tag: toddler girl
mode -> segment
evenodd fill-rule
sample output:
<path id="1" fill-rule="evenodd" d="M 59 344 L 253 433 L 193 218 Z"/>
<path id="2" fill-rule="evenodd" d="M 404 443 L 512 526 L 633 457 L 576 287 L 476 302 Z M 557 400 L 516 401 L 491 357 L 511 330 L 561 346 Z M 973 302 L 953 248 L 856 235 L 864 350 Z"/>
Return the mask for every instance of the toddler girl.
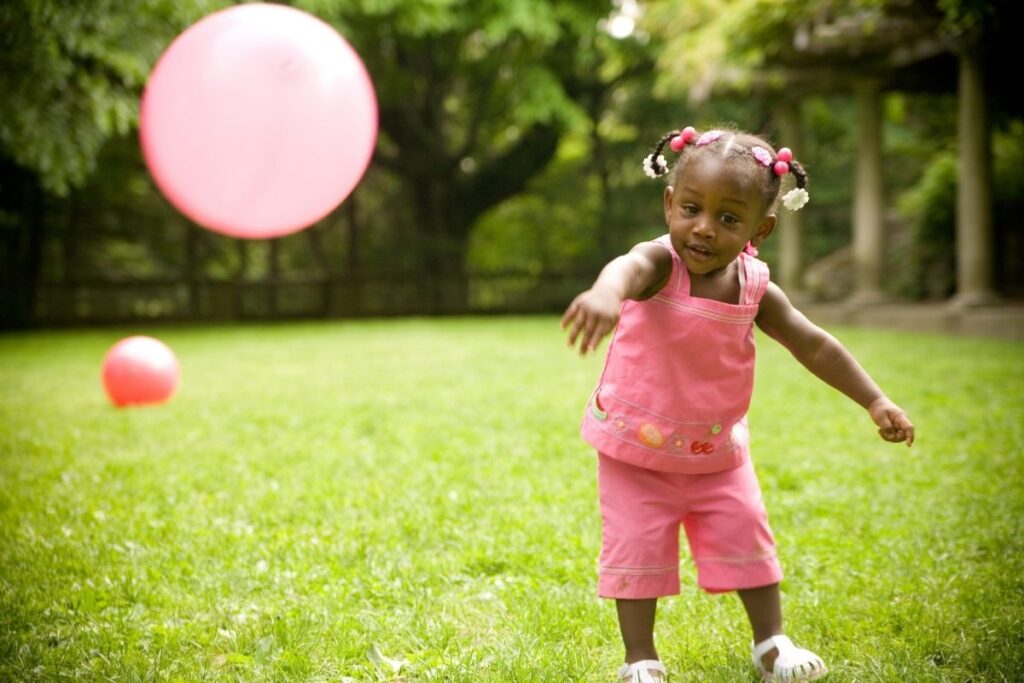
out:
<path id="1" fill-rule="evenodd" d="M 751 400 L 755 356 L 753 324 L 787 348 L 811 372 L 865 408 L 885 441 L 913 443 L 914 428 L 904 411 L 894 404 L 839 342 L 800 313 L 770 279 L 767 265 L 755 256 L 776 225 L 775 207 L 783 176 L 792 173 L 797 186 L 782 199 L 787 208 L 798 210 L 807 200 L 807 174 L 786 147 L 776 151 L 763 139 L 738 131 L 714 130 L 699 134 L 691 127 L 665 135 L 643 165 L 650 177 L 670 174 L 662 200 L 669 233 L 610 261 L 593 286 L 573 299 L 561 322 L 584 355 L 615 327 L 603 373 L 586 409 L 581 429 L 584 439 L 598 450 L 602 538 L 598 595 L 615 599 L 626 659 L 618 675 L 622 682 L 651 683 L 667 680 L 652 639 L 657 598 L 679 593 L 678 540 L 680 523 L 685 529 L 701 588 L 709 592 L 737 591 L 752 624 L 754 663 L 766 680 L 798 681 L 816 679 L 827 671 L 820 657 L 796 646 L 783 634 L 779 585 L 782 574 L 750 456 L 746 414 Z M 670 170 L 662 152 L 666 144 L 679 156 Z"/>

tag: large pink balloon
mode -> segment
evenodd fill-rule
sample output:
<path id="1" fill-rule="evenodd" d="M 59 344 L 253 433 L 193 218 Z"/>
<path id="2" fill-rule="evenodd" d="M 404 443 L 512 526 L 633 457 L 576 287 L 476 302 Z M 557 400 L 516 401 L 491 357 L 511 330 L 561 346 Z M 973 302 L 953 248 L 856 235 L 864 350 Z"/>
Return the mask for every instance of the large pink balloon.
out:
<path id="1" fill-rule="evenodd" d="M 278 237 L 307 227 L 338 207 L 359 182 L 370 160 L 377 136 L 377 102 L 371 81 L 359 56 L 333 28 L 312 15 L 290 7 L 256 3 L 235 6 L 206 16 L 179 35 L 159 59 L 150 76 L 141 103 L 141 143 L 146 163 L 160 190 L 175 207 L 198 224 L 227 235 L 250 238 Z"/>
<path id="2" fill-rule="evenodd" d="M 110 348 L 104 358 L 102 366 L 102 377 L 105 389 L 111 401 L 117 406 L 152 404 L 161 403 L 171 398 L 178 386 L 180 379 L 180 366 L 174 353 L 166 344 L 154 338 L 146 336 L 132 336 L 120 340 Z"/>

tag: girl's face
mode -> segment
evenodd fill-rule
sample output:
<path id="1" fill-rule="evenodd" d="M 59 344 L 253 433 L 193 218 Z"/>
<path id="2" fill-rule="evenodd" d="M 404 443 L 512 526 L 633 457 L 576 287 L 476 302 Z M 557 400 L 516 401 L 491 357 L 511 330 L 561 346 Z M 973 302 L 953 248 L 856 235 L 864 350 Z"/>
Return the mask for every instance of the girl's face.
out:
<path id="1" fill-rule="evenodd" d="M 698 275 L 713 274 L 724 269 L 737 258 L 749 240 L 758 247 L 774 229 L 776 216 L 767 212 L 761 186 L 755 174 L 759 169 L 751 165 L 749 171 L 738 163 L 710 155 L 702 155 L 689 161 L 681 171 L 674 186 L 666 188 L 664 196 L 664 211 L 672 243 L 691 273 Z"/>

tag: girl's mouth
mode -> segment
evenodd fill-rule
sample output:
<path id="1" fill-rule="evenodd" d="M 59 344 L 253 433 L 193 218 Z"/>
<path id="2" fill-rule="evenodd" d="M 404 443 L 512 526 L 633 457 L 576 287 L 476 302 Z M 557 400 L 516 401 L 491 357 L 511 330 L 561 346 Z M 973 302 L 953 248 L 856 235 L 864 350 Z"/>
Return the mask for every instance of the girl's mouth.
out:
<path id="1" fill-rule="evenodd" d="M 694 257 L 700 260 L 705 260 L 710 259 L 714 255 L 713 251 L 702 245 L 698 244 L 689 244 L 685 247 Z"/>

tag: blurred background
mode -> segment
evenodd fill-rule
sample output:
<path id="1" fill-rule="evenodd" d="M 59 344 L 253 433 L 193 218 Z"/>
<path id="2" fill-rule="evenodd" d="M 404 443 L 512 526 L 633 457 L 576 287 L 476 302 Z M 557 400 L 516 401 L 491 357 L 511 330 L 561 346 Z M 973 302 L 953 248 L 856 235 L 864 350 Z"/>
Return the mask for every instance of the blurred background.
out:
<path id="1" fill-rule="evenodd" d="M 309 229 L 275 240 L 236 240 L 202 229 L 178 214 L 158 192 L 142 161 L 138 140 L 139 100 L 152 65 L 173 39 L 192 22 L 232 3 L 197 0 L 5 0 L 0 6 L 0 327 L 16 328 L 170 321 L 227 321 L 372 316 L 561 311 L 612 256 L 662 232 L 661 186 L 641 173 L 641 160 L 665 130 L 733 123 L 791 148 L 810 173 L 811 203 L 797 215 L 782 211 L 780 229 L 761 252 L 781 285 L 799 302 L 869 307 L 886 301 L 1011 307 L 1024 299 L 1024 102 L 1013 68 L 1021 16 L 1020 3 L 958 0 L 308 0 L 289 3 L 330 23 L 357 49 L 373 79 L 380 105 L 380 136 L 370 169 L 357 189 L 336 211 Z"/>

